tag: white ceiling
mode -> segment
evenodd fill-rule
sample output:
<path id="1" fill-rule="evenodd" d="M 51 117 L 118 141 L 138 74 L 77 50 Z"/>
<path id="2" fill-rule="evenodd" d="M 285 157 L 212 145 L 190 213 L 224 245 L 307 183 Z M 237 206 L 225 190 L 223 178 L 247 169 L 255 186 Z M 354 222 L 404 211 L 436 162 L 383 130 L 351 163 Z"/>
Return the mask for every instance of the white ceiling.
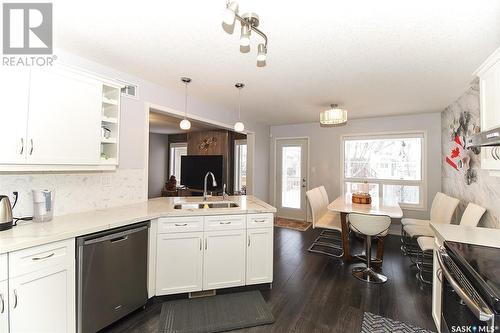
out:
<path id="1" fill-rule="evenodd" d="M 277 124 L 317 121 L 319 112 L 331 103 L 338 103 L 349 109 L 349 118 L 440 111 L 461 94 L 472 79 L 471 73 L 500 45 L 500 0 L 421 0 L 417 1 L 383 0 L 348 1 L 326 0 L 292 1 L 240 0 L 240 12 L 253 11 L 261 16 L 261 28 L 269 37 L 267 67 L 256 68 L 256 47 L 260 39 L 252 34 L 252 52 L 244 54 L 239 52 L 238 33 L 229 35 L 222 30 L 221 23 L 225 0 L 154 1 L 102 0 L 75 1 L 55 0 L 56 46 L 115 68 L 174 89 L 183 90 L 178 78 L 184 74 L 193 78 L 189 93 L 234 110 L 237 102 L 234 83 L 241 81 L 248 85 L 243 91 L 243 112 L 258 121 Z"/>

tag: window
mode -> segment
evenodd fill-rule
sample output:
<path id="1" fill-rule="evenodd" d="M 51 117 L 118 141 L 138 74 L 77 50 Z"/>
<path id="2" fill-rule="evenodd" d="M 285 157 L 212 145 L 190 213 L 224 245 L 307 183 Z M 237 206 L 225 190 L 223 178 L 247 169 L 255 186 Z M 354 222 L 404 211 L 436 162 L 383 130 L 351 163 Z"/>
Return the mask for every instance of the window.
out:
<path id="1" fill-rule="evenodd" d="M 343 136 L 343 184 L 345 193 L 359 191 L 361 185 L 366 181 L 369 185 L 369 191 L 372 196 L 379 196 L 389 201 L 400 203 L 402 207 L 409 209 L 413 208 L 418 209 L 424 208 L 425 202 L 425 179 L 424 168 L 425 150 L 424 133 L 411 133 L 407 134 L 398 134 L 363 136 Z"/>
<path id="2" fill-rule="evenodd" d="M 234 191 L 238 193 L 246 193 L 246 187 L 247 165 L 247 144 L 246 140 L 235 140 L 235 168 L 234 173 L 235 177 L 234 186 Z"/>
<path id="3" fill-rule="evenodd" d="M 180 185 L 181 177 L 181 156 L 187 155 L 187 143 L 170 143 L 169 162 L 169 177 L 173 174 L 176 178 L 178 187 Z"/>

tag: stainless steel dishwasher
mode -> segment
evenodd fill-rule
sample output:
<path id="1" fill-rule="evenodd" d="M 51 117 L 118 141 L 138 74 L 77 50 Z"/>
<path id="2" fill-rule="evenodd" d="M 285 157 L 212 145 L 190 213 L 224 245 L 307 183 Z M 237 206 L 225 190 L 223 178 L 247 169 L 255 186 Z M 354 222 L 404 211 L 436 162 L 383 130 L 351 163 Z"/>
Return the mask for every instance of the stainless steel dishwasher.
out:
<path id="1" fill-rule="evenodd" d="M 147 275 L 148 235 L 149 221 L 131 225 L 84 236 L 77 239 L 77 332 L 82 333 L 96 332 L 133 311 L 145 305 L 147 301 Z"/>

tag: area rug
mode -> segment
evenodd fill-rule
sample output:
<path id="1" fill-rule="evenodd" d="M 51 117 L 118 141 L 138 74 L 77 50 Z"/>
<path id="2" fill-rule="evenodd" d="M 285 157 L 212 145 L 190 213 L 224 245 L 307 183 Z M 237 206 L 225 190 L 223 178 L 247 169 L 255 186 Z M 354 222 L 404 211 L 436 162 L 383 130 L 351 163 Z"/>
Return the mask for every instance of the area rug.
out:
<path id="1" fill-rule="evenodd" d="M 267 304 L 259 291 L 233 293 L 201 298 L 174 300 L 163 303 L 160 318 L 160 323 L 159 332 L 164 333 L 207 333 L 220 332 L 258 326 L 273 323 L 275 320 Z"/>
<path id="2" fill-rule="evenodd" d="M 277 217 L 275 219 L 274 226 L 279 227 L 291 229 L 299 231 L 305 231 L 309 229 L 311 225 L 311 223 L 305 221 L 301 221 L 293 220 Z"/>
<path id="3" fill-rule="evenodd" d="M 362 326 L 361 333 L 434 333 L 431 331 L 427 330 L 407 324 L 387 318 L 367 312 L 364 313 Z"/>

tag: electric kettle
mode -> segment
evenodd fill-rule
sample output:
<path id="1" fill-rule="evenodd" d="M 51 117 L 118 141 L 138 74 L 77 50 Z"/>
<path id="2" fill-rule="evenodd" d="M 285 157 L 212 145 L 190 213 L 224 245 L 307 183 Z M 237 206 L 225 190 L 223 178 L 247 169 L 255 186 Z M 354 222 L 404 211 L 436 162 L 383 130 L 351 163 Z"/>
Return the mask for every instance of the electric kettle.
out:
<path id="1" fill-rule="evenodd" d="M 0 231 L 11 229 L 13 225 L 13 216 L 11 204 L 8 196 L 2 195 L 0 195 Z"/>

